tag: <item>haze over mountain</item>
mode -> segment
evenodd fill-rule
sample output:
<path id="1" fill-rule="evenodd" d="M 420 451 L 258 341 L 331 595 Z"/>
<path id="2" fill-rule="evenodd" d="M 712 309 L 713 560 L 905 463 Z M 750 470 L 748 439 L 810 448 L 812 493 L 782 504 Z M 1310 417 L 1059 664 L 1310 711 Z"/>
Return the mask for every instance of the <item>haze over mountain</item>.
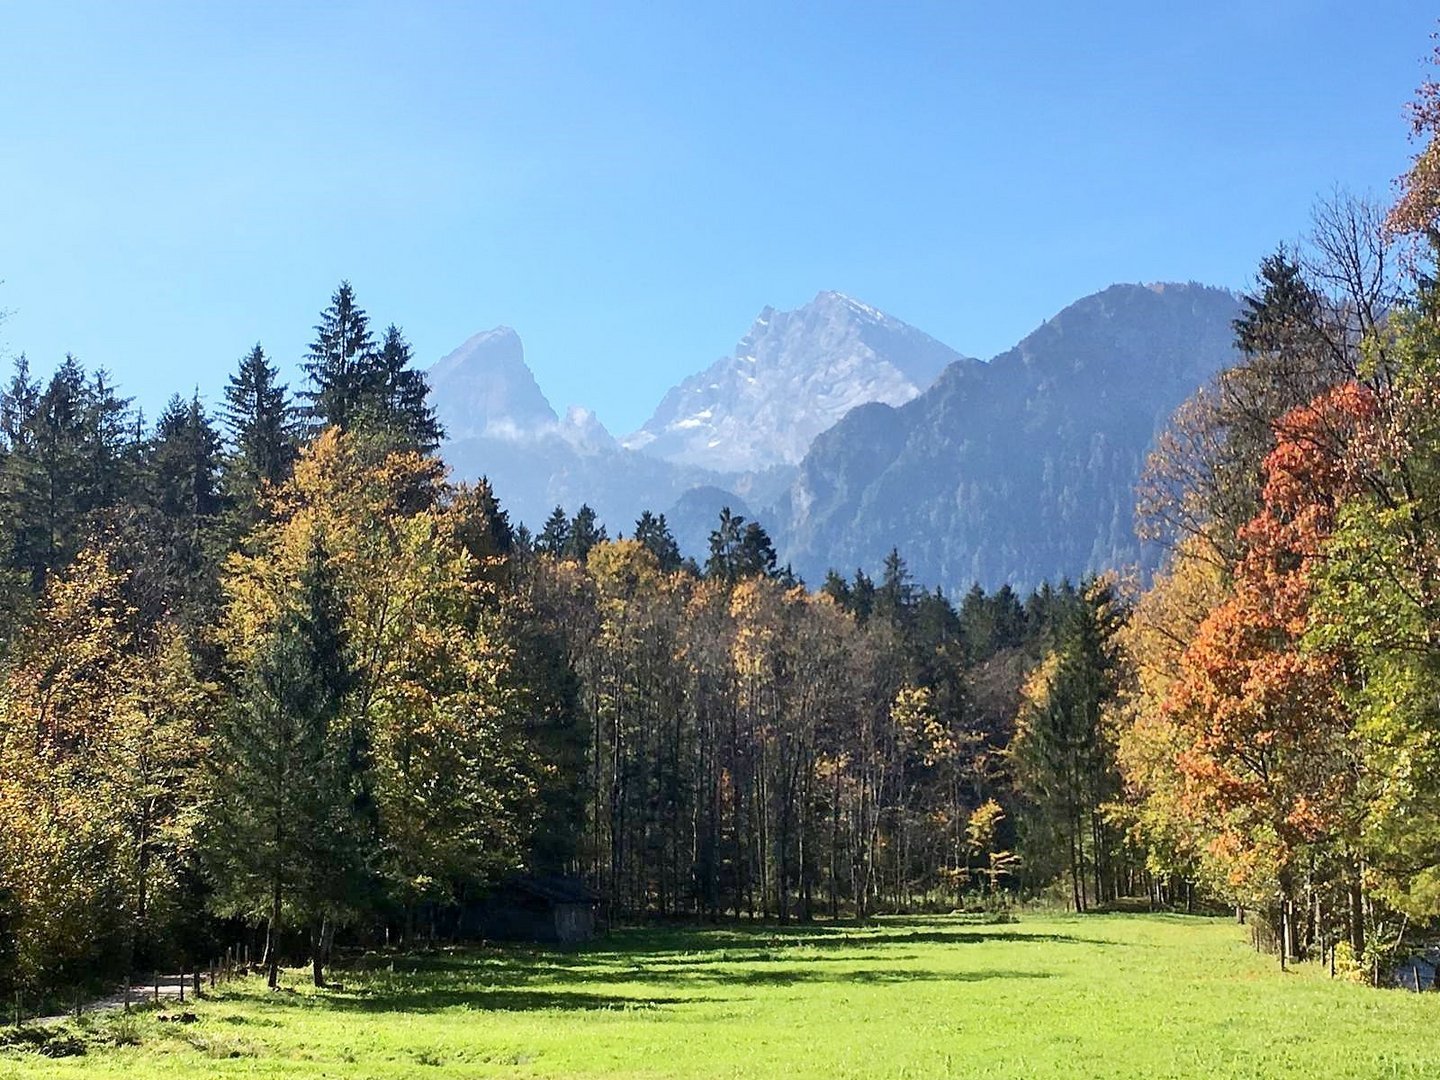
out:
<path id="1" fill-rule="evenodd" d="M 740 473 L 799 463 L 815 437 L 856 406 L 875 401 L 897 406 L 914 398 L 949 364 L 966 358 L 918 330 L 839 292 L 824 291 L 798 310 L 778 311 L 766 306 L 731 354 L 670 389 L 646 424 L 622 441 L 624 445 L 676 463 Z"/>
<path id="2" fill-rule="evenodd" d="M 432 398 L 449 435 L 443 453 L 459 478 L 488 476 L 512 518 L 536 528 L 554 506 L 592 505 L 613 534 L 628 530 L 643 508 L 669 515 L 684 552 L 703 561 L 709 526 L 722 505 L 761 521 L 774 536 L 781 556 L 813 584 L 830 568 L 876 570 L 892 546 L 900 547 L 918 581 L 954 590 L 1008 582 L 1017 586 L 1155 559 L 1134 535 L 1134 487 L 1155 434 L 1181 401 L 1232 359 L 1231 326 L 1239 302 L 1223 288 L 1169 285 L 1117 285 L 1074 303 L 989 364 L 968 358 L 913 328 L 840 293 L 824 292 L 795 312 L 764 310 L 732 355 L 672 388 L 642 431 L 617 442 L 589 410 L 572 407 L 561 418 L 534 381 L 517 334 L 505 327 L 477 334 L 431 369 Z"/>
<path id="3" fill-rule="evenodd" d="M 525 361 L 522 341 L 513 329 L 503 326 L 476 334 L 429 369 L 430 399 L 447 433 L 442 453 L 457 479 L 488 477 L 513 521 L 537 528 L 556 504 L 573 512 L 583 503 L 589 503 L 613 529 L 628 527 L 642 509 L 671 506 L 686 490 L 718 479 L 707 470 L 678 466 L 622 448 L 590 409 L 571 405 L 562 418 L 550 404 Z"/>
<path id="4" fill-rule="evenodd" d="M 428 373 L 431 401 L 451 441 L 488 435 L 517 437 L 537 434 L 559 424 L 557 415 L 542 392 L 524 358 L 523 346 L 519 335 L 507 325 L 477 333 L 434 365 Z"/>
<path id="5" fill-rule="evenodd" d="M 1117 285 L 1074 303 L 989 364 L 953 364 L 928 391 L 900 408 L 875 403 L 856 409 L 814 441 L 775 517 L 782 555 L 812 582 L 830 567 L 876 569 L 892 545 L 900 548 L 918 582 L 959 590 L 977 581 L 989 589 L 1006 582 L 1020 587 L 1134 563 L 1153 563 L 1157 552 L 1144 550 L 1134 532 L 1134 489 L 1155 435 L 1182 400 L 1233 359 L 1232 325 L 1239 303 L 1230 291 L 1195 285 Z"/>

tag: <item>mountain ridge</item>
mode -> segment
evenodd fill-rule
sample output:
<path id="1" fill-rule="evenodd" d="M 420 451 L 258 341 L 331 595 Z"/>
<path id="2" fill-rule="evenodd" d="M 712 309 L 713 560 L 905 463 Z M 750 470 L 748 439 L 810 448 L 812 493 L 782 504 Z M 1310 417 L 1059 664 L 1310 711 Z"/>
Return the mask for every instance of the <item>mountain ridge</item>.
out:
<path id="1" fill-rule="evenodd" d="M 1134 488 L 1155 435 L 1182 401 L 1232 359 L 1231 322 L 1240 308 L 1233 292 L 1199 284 L 1115 285 L 1073 303 L 985 365 L 949 367 L 926 392 L 896 409 L 878 404 L 855 410 L 813 442 L 776 514 L 782 552 L 806 578 L 816 579 L 829 568 L 877 567 L 892 545 L 901 548 L 918 580 L 954 589 L 1008 583 L 1018 587 L 1131 563 L 1152 565 L 1157 553 L 1144 548 L 1133 530 Z"/>
<path id="2" fill-rule="evenodd" d="M 642 427 L 621 439 L 621 445 L 675 462 L 743 473 L 798 463 L 813 438 L 858 405 L 877 400 L 897 405 L 918 395 L 949 363 L 971 359 L 907 324 L 843 293 L 826 290 L 801 307 L 784 312 L 766 305 L 729 356 L 723 357 L 671 388 Z"/>

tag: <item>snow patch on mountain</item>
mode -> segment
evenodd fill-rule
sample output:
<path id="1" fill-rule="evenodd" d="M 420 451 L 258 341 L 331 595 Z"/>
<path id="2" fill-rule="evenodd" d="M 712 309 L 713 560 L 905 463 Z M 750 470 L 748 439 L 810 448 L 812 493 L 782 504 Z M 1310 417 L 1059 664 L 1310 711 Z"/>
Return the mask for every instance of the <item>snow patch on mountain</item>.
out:
<path id="1" fill-rule="evenodd" d="M 808 304 L 791 312 L 765 307 L 732 354 L 670 390 L 643 428 L 621 440 L 621 445 L 677 463 L 731 472 L 747 472 L 800 462 L 814 438 L 856 406 L 876 401 L 898 406 L 918 396 L 948 364 L 968 359 L 918 330 L 870 306 L 838 292 L 821 292 Z"/>

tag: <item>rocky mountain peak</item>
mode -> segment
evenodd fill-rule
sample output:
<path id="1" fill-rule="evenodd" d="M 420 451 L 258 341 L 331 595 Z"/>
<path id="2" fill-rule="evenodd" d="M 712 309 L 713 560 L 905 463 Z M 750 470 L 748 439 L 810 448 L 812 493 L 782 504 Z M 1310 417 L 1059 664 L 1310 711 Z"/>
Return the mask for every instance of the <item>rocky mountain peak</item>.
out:
<path id="1" fill-rule="evenodd" d="M 623 441 L 625 445 L 674 462 L 738 473 L 798 463 L 815 437 L 858 405 L 878 401 L 897 406 L 918 396 L 949 363 L 966 360 L 961 354 L 881 311 L 836 291 L 821 291 L 810 303 L 788 312 L 765 307 L 731 354 L 671 389 L 646 425 Z"/>
<path id="2" fill-rule="evenodd" d="M 521 437 L 546 428 L 553 428 L 558 422 L 557 414 L 544 396 L 524 358 L 523 344 L 518 334 L 506 325 L 475 334 L 429 369 L 427 373 L 432 403 L 451 440 L 480 436 Z"/>

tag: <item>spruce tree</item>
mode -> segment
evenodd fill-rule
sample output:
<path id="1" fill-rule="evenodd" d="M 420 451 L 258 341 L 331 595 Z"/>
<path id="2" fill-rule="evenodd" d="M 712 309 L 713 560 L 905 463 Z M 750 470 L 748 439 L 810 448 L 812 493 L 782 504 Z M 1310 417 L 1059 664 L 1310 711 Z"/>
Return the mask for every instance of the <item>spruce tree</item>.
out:
<path id="1" fill-rule="evenodd" d="M 277 984 L 280 941 L 287 913 L 311 922 L 316 983 L 323 983 L 318 925 L 335 916 L 342 891 L 362 854 L 355 826 L 350 733 L 344 719 L 347 695 L 356 681 L 344 629 L 344 608 L 323 540 L 314 535 L 294 603 L 284 610 L 242 677 L 241 692 L 233 710 L 216 728 L 213 750 L 216 771 L 209 859 L 222 913 L 268 920 L 268 985 Z"/>
<path id="2" fill-rule="evenodd" d="M 551 513 L 535 541 L 535 548 L 538 552 L 556 557 L 560 557 L 568 544 L 570 537 L 570 520 L 562 507 L 557 505 Z"/>
<path id="3" fill-rule="evenodd" d="M 873 612 L 875 604 L 876 590 L 872 579 L 861 570 L 857 568 L 851 589 L 852 603 L 852 609 L 858 620 L 862 623 L 868 620 Z"/>
<path id="4" fill-rule="evenodd" d="M 303 366 L 311 385 L 301 395 L 308 401 L 304 412 L 315 429 L 335 426 L 349 430 L 361 416 L 367 386 L 374 386 L 377 363 L 367 314 L 356 302 L 353 289 L 348 280 L 341 282 L 315 328 L 316 337 L 310 346 Z"/>
<path id="5" fill-rule="evenodd" d="M 360 410 L 365 419 L 371 421 L 390 445 L 400 449 L 432 453 L 443 439 L 443 429 L 428 402 L 428 383 L 424 373 L 413 368 L 412 348 L 398 327 L 392 324 L 386 328 L 380 347 L 368 372 L 367 385 L 362 387 L 363 399 Z"/>
<path id="6" fill-rule="evenodd" d="M 607 535 L 604 526 L 598 523 L 597 516 L 594 510 L 587 504 L 583 504 L 569 524 L 567 538 L 560 553 L 561 557 L 583 563 L 585 562 L 593 548 L 607 540 Z"/>
<path id="7" fill-rule="evenodd" d="M 220 490 L 220 440 L 196 395 L 187 400 L 174 395 L 162 411 L 148 449 L 144 484 L 153 519 L 153 536 L 160 549 L 145 560 L 158 579 L 155 583 L 162 614 L 166 611 L 179 615 L 194 638 L 209 622 L 219 595 L 215 587 L 217 550 L 212 537 L 222 509 Z"/>
<path id="8" fill-rule="evenodd" d="M 846 579 L 832 568 L 827 571 L 825 579 L 819 592 L 827 596 L 843 610 L 852 611 L 853 603 L 853 598 L 850 586 Z"/>
<path id="9" fill-rule="evenodd" d="M 636 521 L 634 539 L 642 544 L 656 559 L 662 570 L 668 573 L 679 570 L 683 564 L 683 559 L 677 543 L 669 527 L 664 514 L 656 516 L 646 509 Z"/>
<path id="10" fill-rule="evenodd" d="M 747 578 L 757 576 L 777 577 L 776 565 L 777 557 L 769 536 L 757 522 L 747 522 L 743 516 L 733 514 L 728 506 L 722 509 L 717 527 L 710 535 L 710 554 L 705 567 L 705 575 L 732 583 Z"/>
<path id="11" fill-rule="evenodd" d="M 884 562 L 881 584 L 875 593 L 875 613 L 901 628 L 909 625 L 915 602 L 915 590 L 906 565 L 896 548 L 892 548 Z"/>
<path id="12" fill-rule="evenodd" d="M 278 369 L 270 363 L 258 342 L 251 351 L 241 358 L 225 389 L 225 403 L 221 409 L 221 419 L 226 431 L 229 451 L 225 471 L 225 488 L 232 499 L 247 509 L 263 485 L 278 485 L 288 476 L 298 452 L 293 410 L 286 386 L 278 381 Z"/>

